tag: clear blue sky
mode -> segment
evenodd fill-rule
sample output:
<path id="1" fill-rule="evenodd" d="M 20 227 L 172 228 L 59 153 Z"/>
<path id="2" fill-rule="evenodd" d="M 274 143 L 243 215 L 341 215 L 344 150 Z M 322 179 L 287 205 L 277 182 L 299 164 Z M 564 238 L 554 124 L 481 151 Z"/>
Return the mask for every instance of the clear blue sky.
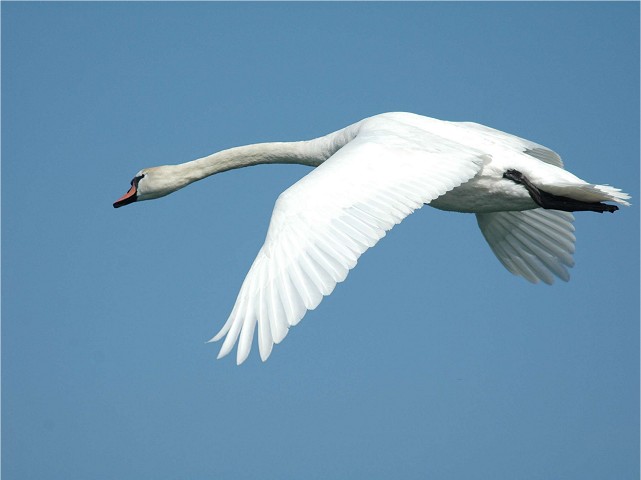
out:
<path id="1" fill-rule="evenodd" d="M 639 3 L 243 3 L 2 3 L 2 479 L 383 479 L 639 479 Z M 278 345 L 265 365 L 255 351 L 241 368 L 231 358 L 215 361 L 219 345 L 204 344 L 225 322 L 243 278 L 263 241 L 275 197 L 309 170 L 303 166 L 263 166 L 224 173 L 165 198 L 114 210 L 111 203 L 127 190 L 130 178 L 142 167 L 190 160 L 230 146 L 266 141 L 311 139 L 373 114 L 398 109 L 449 120 L 476 121 L 537 141 L 561 153 L 568 168 L 586 180 L 618 186 L 633 195 L 633 206 L 612 214 L 577 213 L 577 259 L 569 284 L 533 285 L 506 272 L 483 241 L 473 216 L 422 208 L 366 253 L 348 279 Z"/>

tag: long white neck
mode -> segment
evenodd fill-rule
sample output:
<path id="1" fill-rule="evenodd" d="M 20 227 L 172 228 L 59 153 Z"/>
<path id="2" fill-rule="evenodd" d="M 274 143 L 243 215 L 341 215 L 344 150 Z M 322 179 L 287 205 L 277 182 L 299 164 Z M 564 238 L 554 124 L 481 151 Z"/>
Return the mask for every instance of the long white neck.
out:
<path id="1" fill-rule="evenodd" d="M 262 143 L 232 148 L 215 153 L 211 155 L 178 165 L 172 166 L 173 174 L 184 182 L 183 186 L 211 175 L 233 169 L 267 163 L 286 164 L 294 163 L 312 166 L 318 166 L 355 137 L 358 132 L 359 125 L 358 123 L 322 137 L 307 141 Z"/>

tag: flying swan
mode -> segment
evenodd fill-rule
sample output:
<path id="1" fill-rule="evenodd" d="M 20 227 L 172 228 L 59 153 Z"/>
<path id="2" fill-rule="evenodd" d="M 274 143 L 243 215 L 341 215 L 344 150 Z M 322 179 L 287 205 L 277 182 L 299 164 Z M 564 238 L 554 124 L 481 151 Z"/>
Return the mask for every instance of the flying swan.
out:
<path id="1" fill-rule="evenodd" d="M 410 113 L 385 113 L 365 119 L 333 133 L 309 141 L 264 143 L 232 148 L 187 163 L 146 168 L 134 175 L 129 191 L 112 205 L 117 208 L 134 202 L 162 197 L 211 175 L 236 168 L 269 163 L 294 163 L 317 167 L 277 197 L 265 241 L 243 283 L 230 316 L 218 334 L 209 341 L 224 339 L 218 358 L 228 355 L 238 341 L 237 364 L 241 364 L 248 357 L 257 324 L 259 352 L 263 362 L 269 357 L 275 342 L 279 344 L 309 310 L 315 309 L 356 264 L 359 256 L 411 213 L 426 204 L 442 210 L 475 213 L 482 233 L 498 260 L 511 272 L 531 282 L 553 283 L 555 276 L 565 281 L 569 279 L 568 267 L 573 267 L 574 240 L 573 211 L 614 212 L 619 207 L 601 202 L 611 201 L 628 206 L 629 195 L 611 186 L 591 184 L 564 170 L 560 155 L 538 144 L 476 123 L 443 121 Z"/>

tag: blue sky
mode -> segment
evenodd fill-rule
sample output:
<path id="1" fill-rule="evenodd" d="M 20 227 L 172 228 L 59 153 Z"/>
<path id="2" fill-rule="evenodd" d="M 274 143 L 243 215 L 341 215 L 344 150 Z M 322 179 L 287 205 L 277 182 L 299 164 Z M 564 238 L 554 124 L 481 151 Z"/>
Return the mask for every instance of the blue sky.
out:
<path id="1" fill-rule="evenodd" d="M 380 478 L 565 479 L 639 478 L 639 5 L 635 3 L 2 3 L 2 479 Z M 612 214 L 578 213 L 576 263 L 570 282 L 534 286 L 504 270 L 482 239 L 473 216 L 425 208 L 411 216 L 364 256 L 347 280 L 294 330 L 263 365 L 255 350 L 241 368 L 231 358 L 215 361 L 219 345 L 204 344 L 226 320 L 242 280 L 263 240 L 276 196 L 308 171 L 308 167 L 279 165 L 229 171 L 165 198 L 116 210 L 110 205 L 127 190 L 130 178 L 142 167 L 187 161 L 238 144 L 314 138 L 373 114 L 400 109 L 448 120 L 475 121 L 537 141 L 561 153 L 567 168 L 588 181 L 616 185 L 632 195 L 633 206 Z"/>

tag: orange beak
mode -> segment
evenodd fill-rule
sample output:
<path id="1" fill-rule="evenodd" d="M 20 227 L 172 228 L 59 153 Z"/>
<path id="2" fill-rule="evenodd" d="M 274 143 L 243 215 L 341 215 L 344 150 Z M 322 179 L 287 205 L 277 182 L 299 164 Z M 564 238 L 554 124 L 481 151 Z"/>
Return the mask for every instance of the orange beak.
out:
<path id="1" fill-rule="evenodd" d="M 113 203 L 113 207 L 116 208 L 132 203 L 136 201 L 136 194 L 137 192 L 135 183 L 132 183 L 132 185 L 128 192 L 120 198 L 115 202 Z"/>

